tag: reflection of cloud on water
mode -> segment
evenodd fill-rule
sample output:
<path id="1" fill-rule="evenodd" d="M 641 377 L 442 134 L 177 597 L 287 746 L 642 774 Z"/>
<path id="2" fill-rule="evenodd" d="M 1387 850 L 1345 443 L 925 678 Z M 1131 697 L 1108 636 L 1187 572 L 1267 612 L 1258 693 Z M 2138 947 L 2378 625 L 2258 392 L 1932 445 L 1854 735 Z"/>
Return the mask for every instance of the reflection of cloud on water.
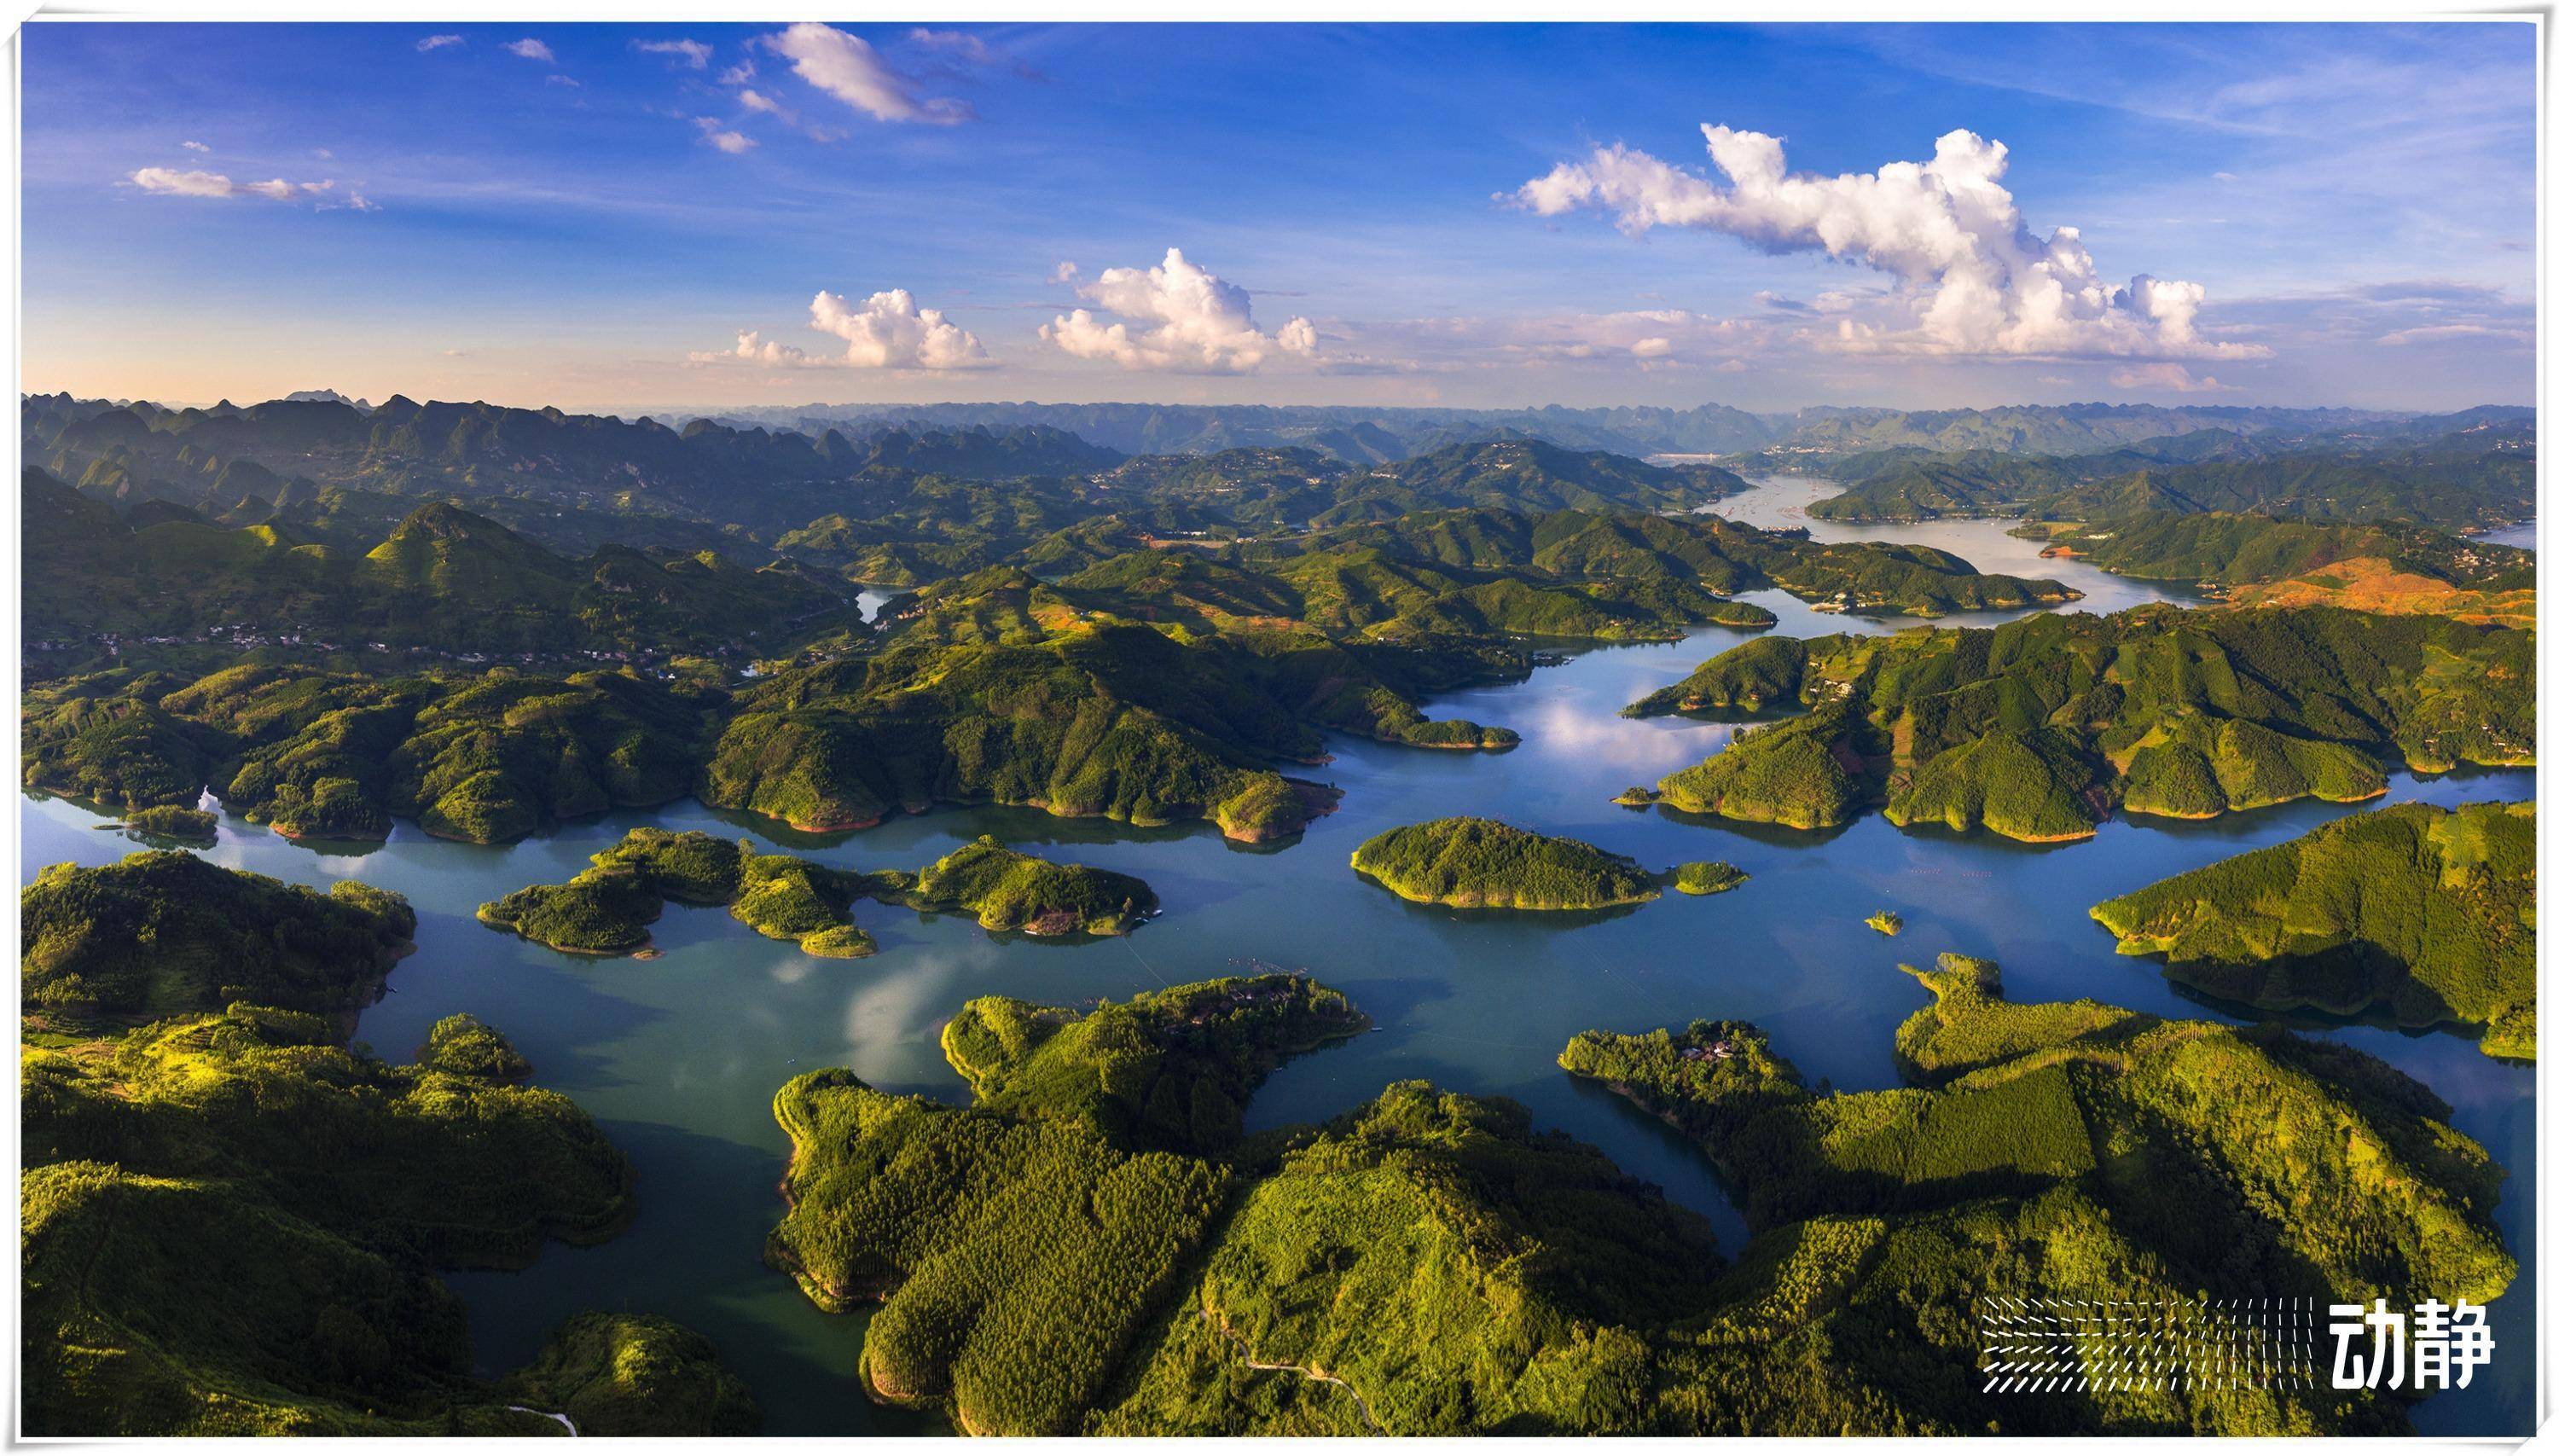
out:
<path id="1" fill-rule="evenodd" d="M 1509 721 L 1540 754 L 1568 757 L 1579 767 L 1608 767 L 1629 771 L 1654 767 L 1665 773 L 1720 751 L 1731 734 L 1729 725 L 1684 723 L 1670 728 L 1618 716 L 1613 707 L 1604 713 L 1572 701 L 1549 700 L 1525 715 L 1514 712 Z"/>

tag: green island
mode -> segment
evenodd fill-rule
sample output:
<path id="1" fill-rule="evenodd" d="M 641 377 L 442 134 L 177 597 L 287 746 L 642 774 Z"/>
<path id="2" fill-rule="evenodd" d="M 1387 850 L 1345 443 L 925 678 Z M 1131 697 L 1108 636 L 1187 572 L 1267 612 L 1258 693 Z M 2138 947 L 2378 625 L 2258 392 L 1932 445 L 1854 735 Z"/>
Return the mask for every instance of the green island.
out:
<path id="1" fill-rule="evenodd" d="M 1461 907 L 1538 911 L 1588 910 L 1640 903 L 1659 898 L 1659 882 L 1632 862 L 1579 840 L 1536 833 L 1489 818 L 1457 815 L 1392 829 L 1364 841 L 1349 858 L 1352 867 L 1408 901 Z"/>
<path id="2" fill-rule="evenodd" d="M 1896 937 L 1904 927 L 1904 921 L 1898 914 L 1888 911 L 1881 911 L 1866 918 L 1865 924 L 1885 937 Z"/>
<path id="3" fill-rule="evenodd" d="M 2427 617 L 2327 610 L 2192 610 L 2155 605 L 2106 617 L 2038 615 L 1989 628 L 1920 628 L 1887 637 L 1760 638 L 1718 655 L 1681 681 L 1629 705 L 1626 714 L 1801 711 L 1735 735 L 1724 752 L 1660 781 L 1660 801 L 1677 809 L 1801 828 L 1834 826 L 1877 806 L 1896 825 L 1934 824 L 2036 842 L 2087 838 L 2114 809 L 2196 819 L 2308 798 L 2343 802 L 2379 797 L 2394 766 L 2439 773 L 2463 763 L 2505 767 L 2533 763 L 2534 633 Z"/>
<path id="4" fill-rule="evenodd" d="M 185 851 L 144 850 L 99 868 L 55 864 L 21 890 L 21 986 L 24 1011 L 130 1022 L 242 1001 L 339 1018 L 352 1027 L 355 1012 L 378 999 L 387 972 L 412 946 L 417 917 L 403 897 L 354 881 L 339 881 L 327 894 L 264 876 L 226 870 Z"/>
<path id="5" fill-rule="evenodd" d="M 119 825 L 134 836 L 209 845 L 217 839 L 218 816 L 205 810 L 177 805 L 162 804 L 126 810 Z"/>
<path id="6" fill-rule="evenodd" d="M 2407 1028 L 2454 1022 L 2484 1028 L 2482 1051 L 2499 1057 L 2534 1060 L 2537 1025 L 2534 938 L 2537 879 L 2533 803 L 2484 802 L 2451 808 L 2411 803 L 2344 817 L 2283 842 L 2176 876 L 2094 907 L 2090 915 L 2117 938 L 2119 953 L 2161 955 L 2170 976 L 2219 998 L 2271 1009 L 2306 1007 L 2346 1016 L 2378 1007 Z"/>
<path id="7" fill-rule="evenodd" d="M 413 1065 L 392 1065 L 347 1044 L 348 1008 L 378 994 L 386 946 L 405 943 L 414 920 L 399 897 L 347 881 L 326 897 L 175 854 L 144 853 L 94 871 L 59 866 L 22 891 L 22 1207 L 25 1428 L 43 1435 L 558 1434 L 556 1415 L 596 1414 L 598 1433 L 688 1434 L 751 1429 L 754 1408 L 699 1336 L 643 1315 L 582 1315 L 519 1375 L 490 1382 L 474 1376 L 462 1307 L 436 1270 L 522 1267 L 550 1239 L 591 1244 L 620 1233 L 633 1213 L 631 1165 L 573 1101 L 525 1084 L 532 1069 L 497 1031 L 465 1015 L 438 1022 Z M 139 983 L 126 970 L 144 946 L 156 952 Z M 296 1006 L 257 1005 L 241 996 L 275 996 Z"/>
<path id="8" fill-rule="evenodd" d="M 808 954 L 855 958 L 875 953 L 876 943 L 854 923 L 852 904 L 863 897 L 928 913 L 970 913 L 987 930 L 1043 936 L 1127 934 L 1157 910 L 1157 899 L 1143 882 L 1128 875 L 1024 855 L 984 836 L 916 873 L 844 871 L 797 856 L 754 853 L 751 840 L 730 841 L 701 831 L 673 831 L 643 826 L 592 857 L 593 866 L 564 884 L 528 886 L 478 908 L 480 922 L 557 949 L 610 956 L 643 950 L 666 902 L 728 907 L 732 917 L 767 937 L 796 942 Z"/>
<path id="9" fill-rule="evenodd" d="M 1749 879 L 1747 874 L 1727 862 L 1717 861 L 1693 861 L 1676 866 L 1670 876 L 1671 887 L 1682 894 L 1700 896 L 1721 893 L 1734 889 Z"/>
<path id="10" fill-rule="evenodd" d="M 2433 1095 L 2364 1054 L 2262 1029 L 2166 1020 L 2092 1003 L 2011 1006 L 1990 963 L 1950 955 L 1920 977 L 1935 997 L 1895 1038 L 1910 1089 L 1819 1095 L 1744 1023 L 1572 1039 L 1562 1065 L 1665 1117 L 1739 1188 L 1754 1237 L 1728 1258 L 1703 1220 L 1565 1134 L 1536 1132 L 1520 1105 L 1403 1082 L 1328 1123 L 1243 1134 L 1240 1106 L 1273 1068 L 1364 1024 L 1336 993 L 1286 974 L 1207 981 L 1084 1011 L 985 997 L 949 1024 L 943 1049 L 977 1095 L 966 1109 L 875 1091 L 841 1069 L 795 1078 L 775 1099 L 794 1154 L 768 1255 L 828 1310 L 877 1303 L 860 1353 L 864 1383 L 878 1398 L 940 1408 L 969 1434 L 1776 1434 L 2203 1432 L 2263 1434 L 2404 1431 L 2407 1402 L 2387 1393 L 2210 1383 L 2094 1388 L 2031 1405 L 1992 1399 L 1980 1385 L 1985 1300 L 2030 1297 L 2185 1301 L 2195 1287 L 2292 1295 L 2419 1285 L 2484 1302 L 2515 1274 L 2490 1219 L 2502 1174 Z M 2070 1358 L 2103 1359 L 2094 1336 Z"/>

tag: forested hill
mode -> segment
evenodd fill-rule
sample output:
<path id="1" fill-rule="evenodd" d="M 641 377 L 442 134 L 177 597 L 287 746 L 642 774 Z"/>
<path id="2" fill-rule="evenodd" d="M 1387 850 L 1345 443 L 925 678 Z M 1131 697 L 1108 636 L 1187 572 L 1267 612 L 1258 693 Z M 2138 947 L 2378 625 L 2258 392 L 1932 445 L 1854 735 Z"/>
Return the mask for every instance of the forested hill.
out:
<path id="1" fill-rule="evenodd" d="M 2529 590 L 2533 584 L 2533 552 L 2523 548 L 2496 545 L 2418 525 L 2344 522 L 2217 511 L 2190 513 L 2153 511 L 2057 527 L 2039 527 L 2051 542 L 2043 554 L 2082 558 L 2108 571 L 2137 578 L 2246 585 L 2286 580 L 2343 563 L 2374 560 L 2401 574 L 2420 576 L 2449 587 Z"/>
<path id="2" fill-rule="evenodd" d="M 2238 447 L 2186 463 L 2143 447 L 2091 456 L 1869 454 L 1837 463 L 1856 485 L 1807 509 L 1815 516 L 1840 521 L 1916 520 L 1947 516 L 2023 516 L 2038 519 L 2089 519 L 2145 511 L 2247 511 L 2354 521 L 2407 521 L 2458 531 L 2510 524 L 2533 514 L 2535 448 L 2529 427 L 2501 426 L 2486 432 L 2492 441 L 2462 433 L 2397 448 L 2343 451 L 2302 449 L 2264 455 Z M 1804 467 L 1831 473 L 1828 464 Z"/>
<path id="3" fill-rule="evenodd" d="M 122 515 L 32 469 L 23 477 L 24 631 L 31 640 L 91 639 L 102 634 L 251 645 L 243 639 L 297 639 L 346 647 L 376 642 L 448 653 L 695 652 L 829 630 L 854 622 L 848 583 L 788 562 L 753 567 L 711 552 L 655 554 L 609 545 L 582 559 L 560 555 L 484 516 L 441 503 L 419 506 L 370 549 L 340 547 L 276 523 L 229 529 L 183 513 Z"/>

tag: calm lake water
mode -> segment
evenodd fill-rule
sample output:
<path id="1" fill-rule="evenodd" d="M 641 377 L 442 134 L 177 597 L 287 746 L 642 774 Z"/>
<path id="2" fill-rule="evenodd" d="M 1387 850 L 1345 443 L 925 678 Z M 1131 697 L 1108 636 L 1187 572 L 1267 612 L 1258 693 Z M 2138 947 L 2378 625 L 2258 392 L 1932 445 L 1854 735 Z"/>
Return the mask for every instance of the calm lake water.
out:
<path id="1" fill-rule="evenodd" d="M 548 1326 L 584 1307 L 655 1312 L 702 1329 L 754 1388 L 774 1435 L 931 1431 L 930 1419 L 869 1406 L 853 1375 L 864 1315 L 823 1316 L 759 1259 L 787 1147 L 769 1104 L 782 1082 L 811 1069 L 843 1065 L 882 1089 L 965 1097 L 938 1050 L 939 1027 L 970 997 L 999 992 L 1051 1003 L 1122 997 L 1262 962 L 1306 969 L 1346 992 L 1377 1021 L 1372 1032 L 1284 1067 L 1249 1109 L 1254 1127 L 1335 1115 L 1403 1078 L 1514 1098 L 1710 1217 L 1729 1252 L 1743 1241 L 1742 1224 L 1702 1160 L 1658 1122 L 1562 1076 L 1555 1055 L 1581 1029 L 1636 1031 L 1713 1016 L 1754 1020 L 1805 1073 L 1850 1090 L 1896 1086 L 1889 1038 L 1926 993 L 1894 967 L 1953 950 L 1999 959 L 2013 1000 L 2094 997 L 2163 1014 L 2232 1019 L 2172 989 L 2150 960 L 2118 956 L 2086 907 L 2165 876 L 2283 839 L 2350 810 L 2301 803 L 2198 823 L 2118 819 L 2084 843 L 2036 848 L 1981 836 L 1903 833 L 1873 814 L 1842 831 L 1811 834 L 1685 821 L 1606 801 L 1720 750 L 1730 727 L 1675 719 L 1623 720 L 1616 711 L 1747 635 L 1710 628 L 1678 644 L 1588 651 L 1522 683 L 1450 695 L 1430 711 L 1517 728 L 1524 744 L 1499 756 L 1430 752 L 1338 738 L 1318 776 L 1345 790 L 1340 808 L 1285 847 L 1244 850 L 1207 828 L 1151 830 L 1001 808 L 940 810 L 851 835 L 813 836 L 688 803 L 573 823 L 546 837 L 498 848 L 434 840 L 404 821 L 382 845 L 302 847 L 226 816 L 212 860 L 314 885 L 354 877 L 406 894 L 419 912 L 418 946 L 357 1032 L 380 1054 L 404 1060 L 438 1017 L 469 1010 L 505 1031 L 549 1085 L 589 1107 L 640 1169 L 640 1215 L 628 1234 L 593 1250 L 554 1246 L 524 1272 L 448 1276 L 470 1305 L 478 1361 L 493 1373 L 528 1359 Z M 477 925 L 475 906 L 525 884 L 569 878 L 596 852 L 643 822 L 738 834 L 851 868 L 918 867 L 983 832 L 1029 850 L 1144 876 L 1165 912 L 1130 938 L 1067 945 L 988 936 L 970 921 L 858 906 L 881 951 L 858 962 L 811 958 L 712 911 L 672 906 L 654 931 L 664 958 L 597 960 L 552 952 Z M 1581 916 L 1458 912 L 1408 905 L 1352 874 L 1351 847 L 1386 827 L 1463 811 L 1585 839 L 1658 868 L 1693 859 L 1729 859 L 1753 877 L 1736 892 Z M 2471 1386 L 2417 1407 L 2423 1431 L 2511 1435 L 2531 1428 L 2534 1135 L 2532 1069 L 2490 1061 L 2461 1036 L 2323 1024 L 2311 1030 L 2384 1058 L 2434 1089 L 2510 1174 L 2497 1220 L 2523 1270 L 2491 1310 L 2498 1350 Z M 2063 579 L 2089 595 L 2073 609 L 2111 611 L 2170 594 L 2066 560 L 2044 561 L 1996 521 L 1840 528 L 1799 515 L 1829 485 L 1791 477 L 1719 508 L 1753 524 L 1809 524 L 1820 538 L 1917 540 L 1959 552 L 1984 570 Z M 26 799 L 23 866 L 110 862 L 134 846 L 73 802 Z M 2531 798 L 2527 771 L 2394 778 L 2388 802 Z M 1783 634 L 1890 631 L 1909 624 L 1814 614 L 1781 593 L 1762 593 Z M 1905 933 L 1886 941 L 1861 923 L 1882 908 L 1905 917 Z"/>

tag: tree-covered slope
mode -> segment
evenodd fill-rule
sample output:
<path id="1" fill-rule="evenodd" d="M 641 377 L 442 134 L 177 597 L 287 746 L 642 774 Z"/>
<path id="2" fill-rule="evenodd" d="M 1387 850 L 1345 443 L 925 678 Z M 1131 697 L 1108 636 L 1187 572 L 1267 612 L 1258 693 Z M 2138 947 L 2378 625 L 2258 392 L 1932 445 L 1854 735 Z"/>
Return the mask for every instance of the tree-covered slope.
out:
<path id="1" fill-rule="evenodd" d="M 583 1111 L 558 1094 L 519 1085 L 521 1059 L 482 1027 L 482 1073 L 448 1057 L 398 1067 L 346 1048 L 323 1017 L 238 1004 L 98 1039 L 31 1035 L 22 1082 L 25 1422 L 31 1434 L 555 1434 L 547 1405 L 512 1412 L 526 1386 L 474 1378 L 460 1305 L 432 1269 L 521 1265 L 549 1238 L 589 1243 L 618 1232 L 632 1211 L 630 1167 Z M 693 1434 L 751 1426 L 753 1407 L 698 1337 L 654 1320 L 660 1344 L 677 1341 L 684 1370 L 622 1371 L 626 1396 L 607 1425 L 629 1434 Z M 534 1364 L 549 1391 L 573 1369 L 597 1381 L 586 1342 L 560 1339 Z M 715 1423 L 676 1390 L 698 1381 L 727 1390 Z"/>
<path id="2" fill-rule="evenodd" d="M 2491 544 L 2424 526 L 2389 522 L 2366 523 L 2215 511 L 2190 513 L 2150 512 L 2046 529 L 2046 555 L 2067 555 L 2128 577 L 2238 585 L 2264 583 L 2303 576 L 2343 562 L 2378 559 L 2398 571 L 2430 577 L 2454 587 L 2475 587 L 2506 580 L 2529 587 L 2533 553 L 2525 549 Z"/>
<path id="3" fill-rule="evenodd" d="M 1524 830 L 1494 819 L 1461 816 L 1437 819 L 1388 830 L 1363 842 L 1351 855 L 1351 866 L 1407 900 L 1459 907 L 1528 910 L 1587 910 L 1650 901 L 1660 894 L 1655 878 L 1628 860 L 1581 841 Z"/>
<path id="4" fill-rule="evenodd" d="M 1951 955 L 1920 978 L 1936 996 L 1895 1039 L 1911 1088 L 1818 1094 L 1745 1024 L 1574 1038 L 1562 1063 L 1669 1119 L 1725 1171 L 1748 1213 L 1754 1238 L 1728 1259 L 1701 1221 L 1563 1134 L 1535 1132 L 1523 1107 L 1405 1082 L 1323 1125 L 1242 1135 L 1240 1106 L 1277 1063 L 1362 1024 L 1337 995 L 1285 975 L 1201 983 L 1082 1012 L 993 997 L 971 1003 L 945 1032 L 944 1049 L 977 1096 L 968 1110 L 878 1092 L 840 1069 L 795 1079 L 775 1100 L 795 1153 L 769 1254 L 827 1309 L 876 1301 L 861 1366 L 873 1394 L 948 1409 L 967 1432 L 1228 1435 L 1416 1434 L 2347 1433 L 2404 1430 L 2401 1398 L 2292 1380 L 2275 1329 L 2208 1311 L 2422 1286 L 2481 1303 L 2515 1274 L 2490 1219 L 2502 1174 L 2430 1093 L 2366 1056 L 2265 1029 L 2166 1020 L 2092 1003 L 2015 1007 L 2000 996 L 1996 966 Z M 2172 1306 L 2249 1351 L 2249 1367 L 2204 1380 L 2201 1349 L 2161 1352 L 2186 1380 L 2097 1381 L 2025 1404 L 1984 1388 L 1993 1311 L 2080 1299 Z M 2095 1377 L 2129 1328 L 2054 1336 L 2046 1356 Z"/>
<path id="5" fill-rule="evenodd" d="M 2197 818 L 2311 797 L 2345 802 L 2379 795 L 2393 766 L 2439 773 L 2457 764 L 2515 765 L 2533 762 L 2533 634 L 2443 619 L 2313 610 L 2192 611 L 2154 606 L 2107 617 L 2044 615 L 1986 629 L 1919 629 L 1892 636 L 1751 641 L 1716 656 L 1681 681 L 1629 705 L 1627 713 L 1808 711 L 1736 737 L 1723 753 L 1661 782 L 1661 798 L 1673 806 L 1756 821 L 1812 826 L 1841 822 L 1866 806 L 1881 806 L 1895 823 L 1935 823 L 2029 839 L 2079 838 L 2114 808 Z"/>
<path id="6" fill-rule="evenodd" d="M 2439 442 L 2391 451 L 2307 450 L 2252 458 L 2132 464 L 2121 474 L 2094 476 L 2084 460 L 2004 456 L 1913 459 L 1891 467 L 1808 508 L 1814 516 L 1841 521 L 1925 519 L 1949 515 L 2016 515 L 2054 520 L 2108 519 L 2136 512 L 2249 512 L 2360 522 L 2410 522 L 2453 531 L 2506 525 L 2531 516 L 2534 468 L 2531 448 L 2483 453 Z"/>
<path id="7" fill-rule="evenodd" d="M 1218 1157 L 1241 1131 L 1237 1102 L 1280 1059 L 1360 1025 L 1337 993 L 1283 974 L 1199 983 L 1082 1015 L 1010 1002 L 975 1003 L 944 1037 L 953 1061 L 980 1090 L 979 1104 L 964 1109 L 878 1092 L 840 1069 L 799 1077 L 778 1093 L 775 1112 L 794 1142 L 786 1214 L 767 1250 L 825 1308 L 881 1300 L 863 1339 L 863 1381 L 880 1397 L 943 1406 L 970 1433 L 1069 1433 L 1103 1396 L 1128 1347 L 1232 1195 L 1234 1176 Z"/>
<path id="8" fill-rule="evenodd" d="M 324 894 L 263 876 L 223 868 L 183 851 L 141 851 L 106 866 L 54 865 L 21 891 L 21 1006 L 77 1017 L 142 1018 L 216 1010 L 235 1000 L 348 1018 L 379 996 L 386 971 L 411 946 L 417 917 L 402 897 L 349 879 Z"/>
<path id="9" fill-rule="evenodd" d="M 2291 840 L 2183 874 L 2095 906 L 2090 914 L 2117 937 L 2120 953 L 2163 955 L 2170 975 L 2218 997 L 2274 1008 L 2308 1006 L 2344 1015 L 2379 1007 L 2410 1028 L 2457 1020 L 2486 1028 L 2484 1051 L 2527 1059 L 2535 1056 L 2535 813 L 2530 803 L 2472 803 L 2453 808 L 2408 803 L 2336 820 Z"/>
<path id="10" fill-rule="evenodd" d="M 738 647 L 829 630 L 851 620 L 849 587 L 789 563 L 745 565 L 712 551 L 651 553 L 613 544 L 581 558 L 559 554 L 486 516 L 441 502 L 416 508 L 376 543 L 350 548 L 273 521 L 232 529 L 201 519 L 175 518 L 136 524 L 100 509 L 38 471 L 25 485 L 32 528 L 23 545 L 30 637 L 83 639 L 104 633 L 204 641 L 217 629 L 355 649 L 371 643 L 448 653 L 685 652 Z"/>

